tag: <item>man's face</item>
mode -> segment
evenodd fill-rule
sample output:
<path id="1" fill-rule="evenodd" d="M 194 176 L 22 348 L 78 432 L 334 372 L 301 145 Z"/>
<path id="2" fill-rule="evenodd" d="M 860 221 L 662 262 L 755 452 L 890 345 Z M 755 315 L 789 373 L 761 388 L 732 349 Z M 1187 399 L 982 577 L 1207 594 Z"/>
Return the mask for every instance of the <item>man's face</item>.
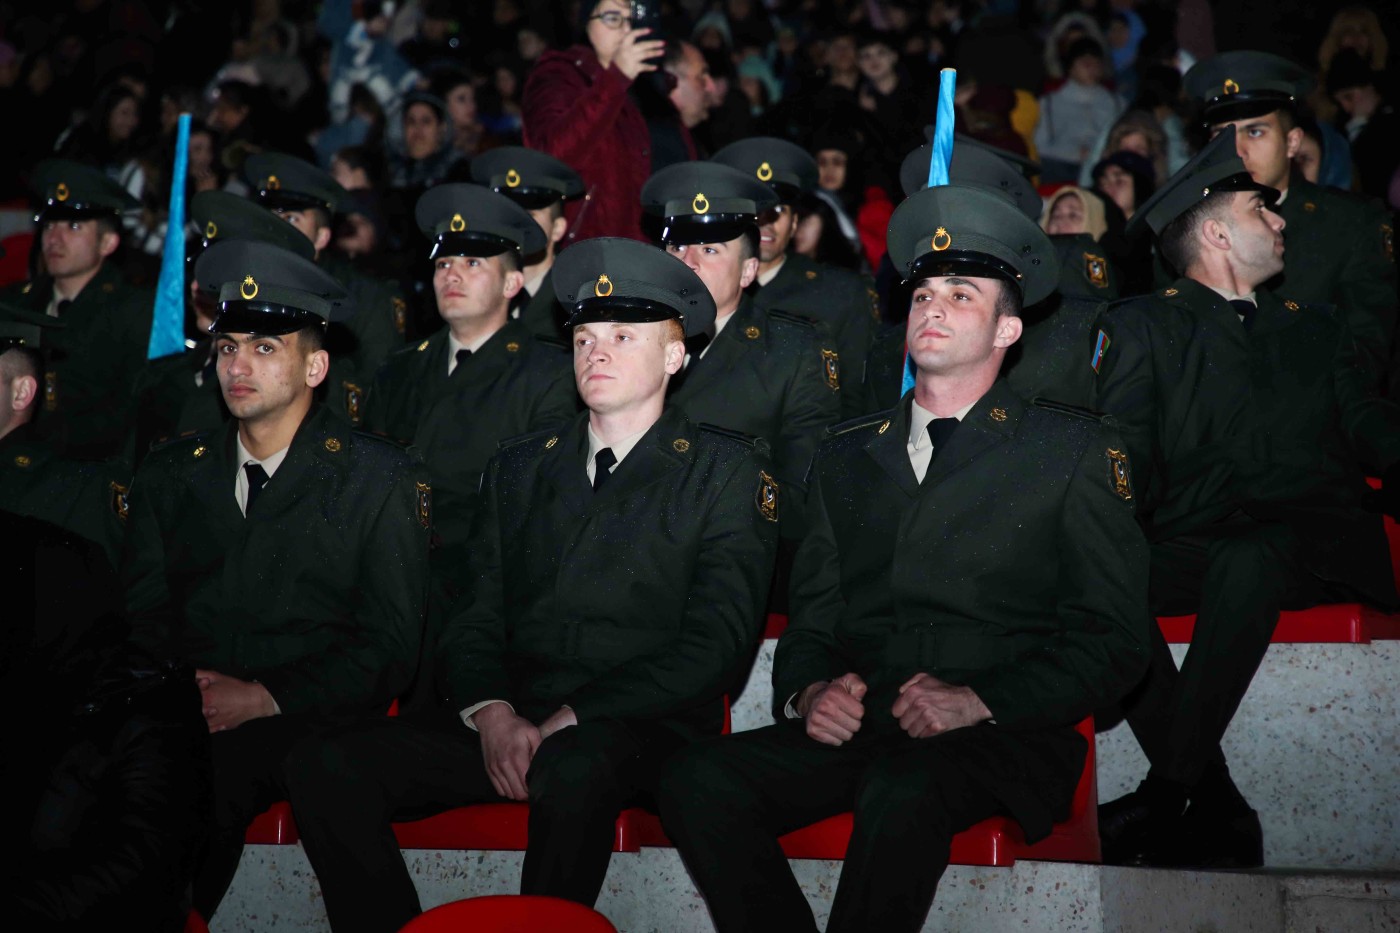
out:
<path id="1" fill-rule="evenodd" d="M 41 233 L 41 245 L 45 266 L 50 275 L 59 279 L 81 276 L 97 272 L 105 258 L 116 249 L 117 236 L 109 231 L 104 231 L 96 220 L 55 219 L 43 222 Z"/>
<path id="2" fill-rule="evenodd" d="M 1334 97 L 1337 103 L 1350 118 L 1369 118 L 1380 104 L 1380 98 L 1374 86 L 1369 85 L 1359 87 L 1345 88 L 1335 92 Z"/>
<path id="3" fill-rule="evenodd" d="M 859 67 L 862 73 L 869 81 L 876 82 L 886 79 L 893 71 L 897 60 L 896 52 L 882 43 L 874 43 L 860 48 L 858 56 Z"/>
<path id="4" fill-rule="evenodd" d="M 307 237 L 318 253 L 328 245 L 331 237 L 330 228 L 322 226 L 318 214 L 313 210 L 292 210 L 277 208 L 273 212 L 286 221 Z"/>
<path id="5" fill-rule="evenodd" d="M 561 210 L 555 204 L 541 208 L 531 209 L 529 213 L 544 234 L 549 244 L 557 244 L 563 237 L 567 231 L 567 222 Z"/>
<path id="6" fill-rule="evenodd" d="M 1257 285 L 1267 280 L 1283 270 L 1284 241 L 1283 232 L 1285 222 L 1281 216 L 1270 210 L 1258 192 L 1235 192 L 1232 199 L 1228 225 L 1230 229 L 1231 247 L 1237 272 L 1245 272 L 1243 277 Z"/>
<path id="7" fill-rule="evenodd" d="M 721 314 L 731 313 L 737 306 L 743 289 L 751 284 L 757 273 L 758 262 L 756 258 L 745 259 L 742 236 L 726 242 L 709 244 L 667 245 L 667 251 L 680 259 L 698 275 L 705 284 Z"/>
<path id="8" fill-rule="evenodd" d="M 317 357 L 325 357 L 325 352 L 307 353 L 300 343 L 300 335 L 294 333 L 282 336 L 264 336 L 249 334 L 220 334 L 216 336 L 217 372 L 224 399 L 232 415 L 241 421 L 255 421 L 278 416 L 322 381 L 325 374 L 324 365 L 318 365 Z"/>
<path id="9" fill-rule="evenodd" d="M 218 99 L 213 105 L 208 120 L 209 125 L 222 134 L 227 135 L 237 129 L 244 121 L 248 114 L 248 107 L 240 106 L 224 99 Z"/>
<path id="10" fill-rule="evenodd" d="M 433 283 L 440 315 L 450 324 L 475 323 L 506 312 L 510 299 L 520 288 L 520 276 L 509 272 L 499 256 L 488 257 L 443 256 L 434 261 Z"/>
<path id="11" fill-rule="evenodd" d="M 624 410 L 664 392 L 667 376 L 678 371 L 684 360 L 685 346 L 672 322 L 627 323 L 595 322 L 574 327 L 574 368 L 579 395 L 592 412 L 605 413 Z"/>
<path id="12" fill-rule="evenodd" d="M 433 108 L 425 103 L 416 103 L 409 106 L 403 115 L 404 144 L 406 152 L 410 158 L 418 160 L 431 156 L 440 147 L 442 124 Z"/>
<path id="13" fill-rule="evenodd" d="M 1012 315 L 998 316 L 996 306 L 1004 284 L 997 279 L 967 276 L 930 278 L 920 281 L 914 291 L 906 333 L 908 351 L 921 372 L 949 375 L 978 368 L 1018 339 L 1021 332 L 1021 318 Z"/>
<path id="14" fill-rule="evenodd" d="M 854 39 L 848 36 L 838 36 L 829 43 L 826 50 L 826 64 L 829 69 L 840 72 L 849 72 L 857 66 L 857 54 Z"/>
<path id="15" fill-rule="evenodd" d="M 790 204 L 781 204 L 760 216 L 760 261 L 764 263 L 772 262 L 785 253 L 797 228 L 796 212 Z"/>
<path id="16" fill-rule="evenodd" d="M 1231 124 L 1236 129 L 1236 151 L 1255 182 L 1282 190 L 1287 190 L 1290 160 L 1295 155 L 1303 136 L 1302 130 L 1297 128 L 1284 132 L 1278 111 L 1266 115 L 1213 125 L 1211 129 L 1212 137 Z"/>
<path id="17" fill-rule="evenodd" d="M 687 44 L 684 48 L 682 59 L 671 71 L 677 81 L 676 87 L 670 92 L 669 97 L 687 128 L 696 126 L 708 116 L 710 106 L 717 93 L 709 68 L 702 54 L 694 46 Z"/>

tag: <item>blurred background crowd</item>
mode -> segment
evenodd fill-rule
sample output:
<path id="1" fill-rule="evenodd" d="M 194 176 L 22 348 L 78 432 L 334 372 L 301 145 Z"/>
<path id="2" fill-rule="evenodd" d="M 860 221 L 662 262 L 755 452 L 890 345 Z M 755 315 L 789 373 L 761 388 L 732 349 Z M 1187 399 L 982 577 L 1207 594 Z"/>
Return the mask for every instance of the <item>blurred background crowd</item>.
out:
<path id="1" fill-rule="evenodd" d="M 1246 47 L 1285 55 L 1316 73 L 1296 167 L 1309 179 L 1400 205 L 1393 68 L 1387 33 L 1394 5 L 1340 7 L 1290 2 L 1183 0 L 660 0 L 658 37 L 667 43 L 662 68 L 633 81 L 625 97 L 647 124 L 623 149 L 636 167 L 603 158 L 617 112 L 552 112 L 547 86 L 564 72 L 535 66 L 588 48 L 579 0 L 323 0 L 70 0 L 46 6 L 0 1 L 0 111 L 6 115 L 8 172 L 0 173 L 0 236 L 30 233 L 30 169 L 53 154 L 100 166 L 140 201 L 143 209 L 128 216 L 120 264 L 133 285 L 153 283 L 163 243 L 176 116 L 193 113 L 188 190 L 246 190 L 241 166 L 250 153 L 272 149 L 316 161 L 352 192 L 331 242 L 366 271 L 398 281 L 414 302 L 414 332 L 437 326 L 412 208 L 419 193 L 436 182 L 469 180 L 470 159 L 496 146 L 522 143 L 555 151 L 561 120 L 580 142 L 577 168 L 598 195 L 610 193 L 608 173 L 651 172 L 757 133 L 788 138 L 808 149 L 821 165 L 820 189 L 803 200 L 795 249 L 823 262 L 872 271 L 879 269 L 888 217 L 901 198 L 897 169 L 933 119 L 939 68 L 958 69 L 958 130 L 1040 164 L 1043 193 L 1064 186 L 1067 195 L 1047 198 L 1043 225 L 1055 232 L 1088 232 L 1118 261 L 1125 295 L 1151 287 L 1149 246 L 1128 241 L 1122 229 L 1136 207 L 1202 143 L 1204 130 L 1181 93 L 1181 74 L 1194 62 L 1219 51 Z M 634 232 L 639 205 L 601 203 L 587 224 L 571 208 L 572 236 Z M 0 264 L 0 285 L 36 274 L 29 250 L 10 250 Z"/>

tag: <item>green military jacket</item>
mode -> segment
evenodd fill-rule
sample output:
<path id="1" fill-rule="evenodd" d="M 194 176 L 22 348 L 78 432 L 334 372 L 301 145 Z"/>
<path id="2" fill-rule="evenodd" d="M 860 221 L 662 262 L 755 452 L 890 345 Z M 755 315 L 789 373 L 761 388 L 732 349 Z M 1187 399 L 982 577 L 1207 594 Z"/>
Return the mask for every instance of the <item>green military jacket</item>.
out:
<path id="1" fill-rule="evenodd" d="M 175 440 L 151 452 L 133 481 L 122 575 L 133 642 L 160 657 L 177 657 L 203 668 L 264 684 L 284 713 L 381 713 L 410 682 L 418 655 L 427 582 L 431 492 L 423 468 L 396 444 L 353 431 L 322 406 L 315 406 L 299 428 L 285 458 L 245 518 L 235 498 L 237 421 L 209 435 Z"/>
<path id="2" fill-rule="evenodd" d="M 1368 375 L 1370 390 L 1378 390 L 1389 365 L 1397 320 L 1397 285 L 1392 242 L 1392 217 L 1376 202 L 1332 189 L 1317 186 L 1295 175 L 1278 211 L 1285 221 L 1284 273 L 1266 284 L 1268 291 L 1303 304 L 1329 304 L 1339 308 L 1357 345 L 1358 361 Z"/>
<path id="3" fill-rule="evenodd" d="M 919 483 L 907 453 L 912 393 L 892 410 L 834 427 L 816 455 L 809 499 L 811 530 L 798 549 L 793 571 L 790 622 L 776 648 L 773 673 L 775 718 L 782 722 L 789 699 L 809 685 L 854 672 L 866 680 L 865 715 L 855 741 L 900 740 L 898 721 L 889 713 L 901 685 L 918 672 L 973 689 L 990 710 L 996 725 L 982 725 L 989 753 L 1014 773 L 1021 767 L 1024 737 L 1046 735 L 1065 763 L 1057 783 L 1071 787 L 1082 766 L 1083 750 L 1073 739 L 1072 724 L 1125 694 L 1141 676 L 1148 656 L 1147 545 L 1133 518 L 1131 475 L 1116 430 L 1093 414 L 1025 401 L 1000 380 L 971 408 Z M 1030 834 L 1048 830 L 1053 817 L 1046 799 L 1026 799 L 1022 789 L 1004 800 Z"/>
<path id="4" fill-rule="evenodd" d="M 669 399 L 693 422 L 710 424 L 766 439 L 773 448 L 774 475 L 786 494 L 783 529 L 784 537 L 800 538 L 804 526 L 802 515 L 806 475 L 814 451 L 824 429 L 839 420 L 840 370 L 834 367 L 836 352 L 823 344 L 817 327 L 810 320 L 779 312 L 760 311 L 746 295 L 723 330 L 699 359 L 692 357 L 686 369 L 672 380 Z"/>
<path id="5" fill-rule="evenodd" d="M 152 321 L 154 293 L 128 286 L 113 263 L 107 262 L 59 317 L 66 326 L 45 334 L 46 364 L 41 388 L 42 400 L 38 424 L 41 435 L 66 455 L 96 458 L 115 456 L 122 452 L 134 413 L 134 390 L 145 363 Z M 51 279 L 38 279 L 8 288 L 0 298 L 36 313 L 45 314 L 53 294 Z"/>
<path id="6" fill-rule="evenodd" d="M 543 277 L 536 293 L 532 296 L 522 289 L 512 310 L 512 317 L 520 321 L 531 333 L 550 340 L 569 342 L 569 335 L 564 326 L 566 312 L 557 300 L 553 289 L 551 268 Z"/>
<path id="7" fill-rule="evenodd" d="M 771 476 L 764 443 L 693 423 L 670 406 L 621 462 L 605 486 L 595 494 L 587 479 L 587 412 L 559 429 L 504 443 L 485 475 L 479 539 L 471 551 L 472 596 L 454 612 L 439 652 L 455 710 L 491 699 L 508 700 L 520 715 L 537 722 L 567 703 L 581 722 L 615 719 L 667 720 L 694 737 L 717 734 L 723 718 L 723 694 L 749 662 L 759 639 L 777 540 L 777 519 L 786 503 Z"/>
<path id="8" fill-rule="evenodd" d="M 555 343 L 540 341 L 519 320 L 509 322 L 448 376 L 450 345 L 446 328 L 414 346 L 399 351 L 382 366 L 370 389 L 364 420 L 369 429 L 414 445 L 428 468 L 434 484 L 435 534 L 444 547 L 467 543 L 484 469 L 502 439 L 557 426 L 573 418 L 579 408 L 570 355 Z"/>
<path id="9" fill-rule="evenodd" d="M 128 511 L 129 470 L 119 461 L 80 461 L 57 456 L 49 445 L 39 440 L 32 426 L 25 425 L 0 438 L 0 510 L 43 520 L 90 540 L 101 547 L 115 569 L 119 564 Z"/>
<path id="10" fill-rule="evenodd" d="M 211 351 L 212 338 L 200 341 L 195 347 L 184 352 L 148 362 L 139 378 L 136 392 L 138 403 L 131 441 L 127 449 L 127 458 L 138 467 L 154 443 L 182 434 L 211 432 L 222 426 L 231 416 L 223 399 Z"/>
<path id="11" fill-rule="evenodd" d="M 756 287 L 753 292 L 753 305 L 761 311 L 783 311 L 817 320 L 823 329 L 823 346 L 836 352 L 835 371 L 844 388 L 840 392 L 841 418 L 849 418 L 861 413 L 863 400 L 859 388 L 863 379 L 873 329 L 879 320 L 878 298 L 872 284 L 855 273 L 818 263 L 802 255 L 789 253 L 773 279 L 766 285 Z"/>
<path id="12" fill-rule="evenodd" d="M 326 382 L 325 403 L 355 426 L 362 424 L 364 402 L 370 381 L 387 358 L 404 345 L 407 331 L 407 304 L 395 286 L 361 272 L 347 256 L 328 249 L 318 257 L 317 263 L 347 290 L 355 311 L 354 316 L 343 324 L 332 324 L 328 329 L 326 345 L 331 357 L 331 369 Z"/>
<path id="13" fill-rule="evenodd" d="M 1099 322 L 1106 347 L 1097 367 L 1096 406 L 1116 417 L 1134 467 L 1138 518 L 1153 542 L 1197 531 L 1240 509 L 1261 521 L 1283 521 L 1298 529 L 1310 569 L 1322 579 L 1350 588 L 1369 601 L 1389 606 L 1396 598 L 1380 516 L 1362 509 L 1367 493 L 1361 462 L 1381 471 L 1400 459 L 1400 407 L 1369 396 L 1343 314 L 1330 308 L 1306 305 L 1260 290 L 1254 320 L 1248 330 L 1225 299 L 1198 282 L 1183 277 L 1164 290 L 1110 305 Z"/>

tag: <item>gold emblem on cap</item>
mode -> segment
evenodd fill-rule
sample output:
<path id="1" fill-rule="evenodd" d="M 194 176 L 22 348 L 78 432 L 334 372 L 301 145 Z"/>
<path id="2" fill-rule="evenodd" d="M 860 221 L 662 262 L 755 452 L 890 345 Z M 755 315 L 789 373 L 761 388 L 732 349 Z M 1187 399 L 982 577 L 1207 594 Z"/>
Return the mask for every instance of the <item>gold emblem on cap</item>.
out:
<path id="1" fill-rule="evenodd" d="M 931 248 L 935 251 L 943 251 L 949 248 L 951 244 L 951 237 L 946 228 L 940 226 L 936 231 L 931 241 Z"/>
<path id="2" fill-rule="evenodd" d="M 451 232 L 461 232 L 466 229 L 466 225 L 465 221 L 460 213 L 454 213 L 449 223 L 449 228 Z"/>
<path id="3" fill-rule="evenodd" d="M 508 353 L 517 353 L 520 349 L 520 343 L 513 341 L 506 343 L 505 348 Z"/>
<path id="4" fill-rule="evenodd" d="M 770 181 L 773 177 L 773 173 L 772 168 L 769 162 L 765 161 L 757 168 L 756 175 L 759 180 L 766 182 Z"/>
<path id="5" fill-rule="evenodd" d="M 674 439 L 672 446 L 675 451 L 681 453 L 687 452 L 690 448 L 690 442 L 683 438 Z"/>
<path id="6" fill-rule="evenodd" d="M 513 188 L 518 187 L 521 183 L 521 177 L 517 171 L 512 168 L 506 173 L 505 180 L 507 187 Z"/>
<path id="7" fill-rule="evenodd" d="M 752 340 L 760 337 L 761 333 L 760 329 L 755 326 L 751 325 L 746 328 L 744 333 L 747 338 Z"/>
<path id="8" fill-rule="evenodd" d="M 68 186 L 64 182 L 60 182 L 56 185 L 55 192 L 55 198 L 59 201 L 65 201 L 69 198 L 70 194 Z"/>
<path id="9" fill-rule="evenodd" d="M 21 468 L 28 468 L 32 462 L 30 457 L 22 454 L 15 456 L 14 461 L 15 465 Z"/>
<path id="10" fill-rule="evenodd" d="M 558 436 L 556 435 L 548 439 L 545 444 L 545 449 L 547 450 L 553 448 L 558 442 Z"/>
<path id="11" fill-rule="evenodd" d="M 327 451 L 333 453 L 338 453 L 342 448 L 342 443 L 338 438 L 330 437 L 325 440 L 324 446 Z"/>
<path id="12" fill-rule="evenodd" d="M 207 449 L 203 444 L 195 448 L 192 452 L 192 456 L 197 459 L 202 457 L 206 453 Z"/>
<path id="13" fill-rule="evenodd" d="M 594 297 L 608 297 L 613 293 L 614 287 L 607 274 L 600 274 L 594 286 Z"/>
<path id="14" fill-rule="evenodd" d="M 710 204 L 708 200 L 703 193 L 697 193 L 692 202 L 692 208 L 695 214 L 704 214 L 708 212 Z"/>
<path id="15" fill-rule="evenodd" d="M 216 224 L 212 220 L 207 222 L 204 233 L 206 239 L 214 239 L 217 235 L 218 229 Z"/>
<path id="16" fill-rule="evenodd" d="M 1227 78 L 1224 82 L 1222 92 L 1225 95 L 1232 95 L 1237 93 L 1240 91 L 1240 87 L 1233 79 Z"/>
<path id="17" fill-rule="evenodd" d="M 240 295 L 246 300 L 251 300 L 256 297 L 259 292 L 259 287 L 252 275 L 246 275 L 240 287 Z"/>
<path id="18" fill-rule="evenodd" d="M 280 181 L 276 175 L 268 175 L 265 186 L 266 190 L 279 190 L 281 186 Z"/>
<path id="19" fill-rule="evenodd" d="M 1007 418 L 1007 412 L 1003 409 L 998 407 L 993 409 L 989 412 L 989 416 L 993 421 L 1000 422 L 1004 422 Z"/>

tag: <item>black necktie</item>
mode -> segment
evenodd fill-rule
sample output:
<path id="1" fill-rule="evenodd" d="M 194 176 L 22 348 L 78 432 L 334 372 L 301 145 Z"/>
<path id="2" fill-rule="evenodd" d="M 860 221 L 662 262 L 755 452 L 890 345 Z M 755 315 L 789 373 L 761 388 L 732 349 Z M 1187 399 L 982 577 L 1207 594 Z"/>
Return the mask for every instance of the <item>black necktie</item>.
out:
<path id="1" fill-rule="evenodd" d="M 611 448 L 603 448 L 597 452 L 594 459 L 595 467 L 593 486 L 595 493 L 599 491 L 611 474 L 610 470 L 617 463 L 617 459 Z"/>
<path id="2" fill-rule="evenodd" d="M 456 367 L 460 368 L 463 364 L 472 354 L 472 350 L 463 348 L 456 351 L 455 355 Z"/>
<path id="3" fill-rule="evenodd" d="M 1240 316 L 1243 324 L 1247 330 L 1251 327 L 1257 308 L 1255 304 L 1245 299 L 1233 299 L 1228 302 L 1236 314 Z"/>
<path id="4" fill-rule="evenodd" d="M 250 462 L 244 465 L 244 469 L 248 484 L 248 491 L 245 509 L 245 515 L 250 512 L 256 499 L 270 478 L 260 463 Z"/>
<path id="5" fill-rule="evenodd" d="M 936 418 L 930 421 L 927 426 L 927 432 L 931 443 L 932 451 L 930 458 L 930 465 L 946 444 L 959 424 L 958 418 Z"/>
<path id="6" fill-rule="evenodd" d="M 56 316 L 61 318 L 68 308 L 71 306 L 72 302 L 70 299 L 60 299 L 56 305 Z"/>

